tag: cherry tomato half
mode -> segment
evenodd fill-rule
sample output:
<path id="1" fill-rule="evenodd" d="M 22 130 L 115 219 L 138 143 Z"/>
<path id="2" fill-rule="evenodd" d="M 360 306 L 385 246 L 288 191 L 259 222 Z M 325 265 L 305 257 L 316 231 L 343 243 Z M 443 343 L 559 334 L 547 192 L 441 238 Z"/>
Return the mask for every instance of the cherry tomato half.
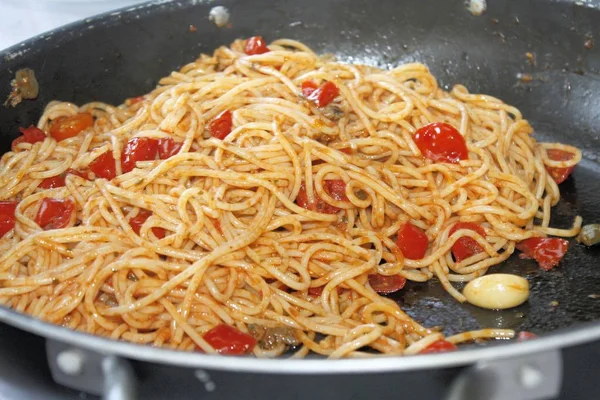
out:
<path id="1" fill-rule="evenodd" d="M 257 342 L 254 337 L 228 325 L 221 324 L 204 334 L 203 338 L 219 353 L 223 355 L 241 355 L 251 353 Z"/>
<path id="2" fill-rule="evenodd" d="M 310 96 L 318 87 L 318 86 L 315 82 L 311 80 L 307 80 L 307 81 L 302 82 L 301 86 L 302 94 L 306 97 Z"/>
<path id="3" fill-rule="evenodd" d="M 209 123 L 207 127 L 212 136 L 222 140 L 231 132 L 232 128 L 232 114 L 230 110 L 225 110 L 216 117 Z"/>
<path id="4" fill-rule="evenodd" d="M 541 268 L 545 270 L 550 270 L 556 266 L 567 252 L 568 246 L 568 241 L 560 238 L 551 238 L 533 237 L 520 242 L 516 246 L 517 249 L 523 252 L 520 256 L 522 258 L 532 258 L 536 260 Z"/>
<path id="5" fill-rule="evenodd" d="M 321 108 L 326 106 L 332 102 L 339 94 L 339 90 L 337 86 L 332 82 L 326 81 L 319 87 L 315 90 L 311 92 L 308 96 L 306 96 L 308 100 L 313 101 L 317 107 Z M 304 87 L 303 90 L 304 93 Z"/>
<path id="6" fill-rule="evenodd" d="M 424 257 L 428 247 L 428 239 L 426 234 L 422 230 L 411 223 L 408 222 L 402 226 L 398 232 L 396 243 L 398 247 L 402 252 L 405 258 L 415 260 L 421 259 Z"/>
<path id="7" fill-rule="evenodd" d="M 406 283 L 406 279 L 400 275 L 396 275 L 388 276 L 377 274 L 370 274 L 368 277 L 369 283 L 372 288 L 376 292 L 380 294 L 388 294 L 396 292 L 400 290 L 404 287 Z"/>
<path id="8" fill-rule="evenodd" d="M 456 262 L 459 262 L 485 250 L 473 239 L 469 237 L 461 237 L 456 241 L 451 250 Z M 485 231 L 483 227 L 475 223 L 469 222 L 458 222 L 449 230 L 449 237 L 458 230 L 465 229 L 473 230 L 483 237 L 486 237 Z"/>
<path id="9" fill-rule="evenodd" d="M 113 179 L 116 175 L 116 162 L 113 156 L 112 151 L 109 150 L 99 156 L 89 164 L 89 167 L 96 176 L 96 177 L 103 178 L 109 180 Z"/>
<path id="10" fill-rule="evenodd" d="M 23 142 L 33 144 L 45 140 L 47 136 L 46 136 L 45 132 L 36 127 L 32 125 L 27 128 L 19 128 L 22 135 L 13 140 L 11 147 L 12 151 L 16 151 L 17 145 Z"/>
<path id="11" fill-rule="evenodd" d="M 64 199 L 44 198 L 36 216 L 35 221 L 43 230 L 59 229 L 67 227 L 70 223 L 72 214 L 75 209 L 74 203 L 68 199 Z"/>
<path id="12" fill-rule="evenodd" d="M 308 290 L 308 295 L 312 297 L 317 297 L 321 296 L 325 286 L 323 285 L 324 286 L 314 287 L 310 287 Z M 342 288 L 338 286 L 336 292 L 337 290 L 338 295 L 341 295 L 343 292 L 343 288 Z"/>
<path id="13" fill-rule="evenodd" d="M 441 339 L 434 342 L 420 352 L 419 354 L 425 354 L 438 353 L 457 350 L 457 346 L 452 343 L 447 341 L 443 339 Z"/>
<path id="14" fill-rule="evenodd" d="M 451 125 L 446 123 L 435 122 L 424 126 L 417 130 L 412 138 L 424 157 L 436 162 L 441 162 L 458 164 L 460 160 L 464 160 L 468 159 L 468 151 L 465 140 L 458 130 Z"/>
<path id="15" fill-rule="evenodd" d="M 89 172 L 86 170 L 82 171 L 69 168 L 66 172 L 67 175 L 70 174 L 76 175 L 86 180 L 91 180 L 89 176 Z"/>
<path id="16" fill-rule="evenodd" d="M 161 160 L 167 159 L 177 154 L 181 149 L 184 143 L 178 142 L 171 138 L 162 138 L 158 140 L 158 155 Z"/>
<path id="17" fill-rule="evenodd" d="M 121 162 L 122 172 L 125 173 L 129 172 L 135 168 L 138 161 L 150 161 L 155 159 L 158 151 L 158 141 L 155 139 L 144 137 L 134 137 L 128 141 L 121 156 Z"/>
<path id="18" fill-rule="evenodd" d="M 61 187 L 65 186 L 65 177 L 63 176 L 54 176 L 52 177 L 46 178 L 39 184 L 39 188 L 46 189 Z"/>
<path id="19" fill-rule="evenodd" d="M 145 209 L 140 209 L 137 215 L 129 220 L 129 223 L 133 231 L 139 236 L 141 227 L 152 214 L 152 212 Z M 160 227 L 153 227 L 152 230 L 153 234 L 159 239 L 165 238 L 165 230 Z"/>
<path id="20" fill-rule="evenodd" d="M 264 39 L 260 36 L 255 36 L 248 38 L 245 45 L 244 52 L 248 55 L 254 55 L 263 54 L 270 51 L 266 45 Z"/>
<path id="21" fill-rule="evenodd" d="M 558 168 L 546 166 L 546 169 L 556 183 L 559 184 L 565 181 L 569 177 L 573 170 L 574 170 L 575 166 L 568 167 L 564 168 Z M 566 161 L 571 160 L 574 156 L 574 154 L 569 152 L 557 149 L 548 149 L 547 152 L 548 158 L 553 161 Z"/>
<path id="22" fill-rule="evenodd" d="M 94 121 L 92 115 L 89 113 L 84 112 L 68 117 L 60 117 L 52 121 L 49 128 L 50 134 L 56 141 L 61 141 L 75 136 L 84 130 L 92 126 Z"/>
<path id="23" fill-rule="evenodd" d="M 517 338 L 518 341 L 522 341 L 534 339 L 538 337 L 536 334 L 526 331 L 522 331 L 518 333 Z"/>
<path id="24" fill-rule="evenodd" d="M 315 193 L 314 196 L 314 203 L 309 203 L 305 185 L 303 182 L 296 198 L 296 203 L 300 206 L 308 210 L 329 214 L 336 214 L 340 209 L 326 202 Z M 340 201 L 349 201 L 345 193 L 345 189 L 346 183 L 342 180 L 327 180 L 323 182 L 323 189 L 333 198 Z"/>
<path id="25" fill-rule="evenodd" d="M 0 237 L 4 236 L 8 232 L 15 227 L 15 212 L 18 202 L 16 201 L 0 201 Z"/>

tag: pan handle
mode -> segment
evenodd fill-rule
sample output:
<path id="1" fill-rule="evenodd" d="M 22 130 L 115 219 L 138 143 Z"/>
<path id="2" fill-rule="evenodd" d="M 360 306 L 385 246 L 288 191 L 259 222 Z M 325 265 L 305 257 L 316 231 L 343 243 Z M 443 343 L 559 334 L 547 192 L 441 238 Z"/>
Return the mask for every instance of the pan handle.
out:
<path id="1" fill-rule="evenodd" d="M 102 368 L 104 372 L 104 387 L 103 400 L 134 400 L 137 398 L 136 393 L 136 381 L 133 369 L 128 361 L 122 358 L 111 355 L 104 358 L 102 362 Z"/>
<path id="2" fill-rule="evenodd" d="M 520 357 L 485 361 L 480 362 L 463 370 L 451 385 L 446 400 L 473 400 L 477 399 L 496 400 L 532 400 L 557 398 L 561 390 L 563 373 L 562 362 L 562 356 L 560 350 L 556 349 L 541 353 L 533 354 Z"/>
<path id="3" fill-rule="evenodd" d="M 92 394 L 102 396 L 104 400 L 137 400 L 137 381 L 132 366 L 128 360 L 112 355 L 101 354 L 87 349 L 79 348 L 54 340 L 46 339 L 46 354 L 51 373 L 54 381 L 64 386 Z"/>

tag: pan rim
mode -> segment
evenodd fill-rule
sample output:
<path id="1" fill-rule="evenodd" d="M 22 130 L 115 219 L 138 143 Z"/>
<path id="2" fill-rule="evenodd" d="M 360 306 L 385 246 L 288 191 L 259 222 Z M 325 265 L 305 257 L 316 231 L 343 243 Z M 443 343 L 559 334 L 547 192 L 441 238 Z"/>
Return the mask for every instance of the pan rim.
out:
<path id="1" fill-rule="evenodd" d="M 262 359 L 247 357 L 210 355 L 155 347 L 112 339 L 74 330 L 47 322 L 0 305 L 0 321 L 20 329 L 46 338 L 104 354 L 119 356 L 134 360 L 192 368 L 205 368 L 216 370 L 243 372 L 266 373 L 282 375 L 295 374 L 307 375 L 314 374 L 341 374 L 397 372 L 464 366 L 479 362 L 522 357 L 586 343 L 600 338 L 600 320 L 556 331 L 538 339 L 502 345 L 468 349 L 445 353 L 413 356 L 375 356 L 371 358 L 349 359 Z"/>

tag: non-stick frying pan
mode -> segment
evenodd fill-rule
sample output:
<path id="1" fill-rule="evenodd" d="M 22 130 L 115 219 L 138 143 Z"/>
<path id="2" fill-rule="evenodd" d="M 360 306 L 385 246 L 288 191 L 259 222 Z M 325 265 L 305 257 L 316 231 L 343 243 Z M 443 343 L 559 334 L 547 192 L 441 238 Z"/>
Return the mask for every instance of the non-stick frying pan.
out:
<path id="1" fill-rule="evenodd" d="M 40 84 L 40 96 L 12 108 L 0 107 L 0 151 L 5 152 L 20 127 L 35 123 L 47 101 L 58 99 L 81 103 L 97 100 L 114 103 L 152 90 L 159 78 L 203 53 L 239 38 L 259 34 L 268 40 L 283 37 L 299 39 L 318 52 L 334 53 L 344 61 L 388 67 L 415 60 L 427 64 L 445 88 L 461 82 L 472 92 L 488 93 L 517 106 L 535 127 L 538 140 L 559 141 L 581 147 L 584 158 L 571 178 L 561 185 L 562 200 L 553 212 L 553 226 L 568 227 L 575 215 L 582 215 L 585 223 L 600 222 L 600 95 L 600 1 L 489 0 L 487 12 L 479 17 L 470 13 L 462 0 L 406 0 L 398 1 L 324 0 L 288 1 L 266 0 L 160 1 L 82 21 L 32 39 L 0 53 L 0 96 L 7 97 L 15 70 L 25 67 L 34 69 Z M 539 333 L 540 339 L 522 343 L 487 343 L 447 354 L 399 358 L 376 358 L 364 360 L 266 360 L 227 358 L 171 351 L 97 338 L 44 323 L 0 307 L 0 321 L 47 338 L 46 350 L 53 378 L 64 385 L 111 398 L 114 394 L 130 395 L 136 384 L 144 397 L 180 396 L 215 398 L 294 398 L 312 393 L 312 397 L 361 398 L 361 385 L 368 383 L 378 398 L 398 398 L 400 391 L 424 398 L 540 398 L 556 396 L 560 391 L 563 369 L 560 349 L 600 339 L 600 290 L 600 249 L 588 249 L 573 241 L 560 267 L 546 273 L 530 261 L 513 257 L 493 271 L 518 273 L 529 277 L 533 293 L 525 305 L 506 311 L 487 311 L 455 302 L 436 282 L 409 285 L 397 298 L 405 310 L 427 326 L 442 325 L 447 333 L 494 326 Z M 218 4 L 229 8 L 231 26 L 220 28 L 208 20 L 210 9 Z M 13 329 L 0 324 L 4 337 L 16 337 Z M 20 357 L 35 357 L 21 352 Z"/>

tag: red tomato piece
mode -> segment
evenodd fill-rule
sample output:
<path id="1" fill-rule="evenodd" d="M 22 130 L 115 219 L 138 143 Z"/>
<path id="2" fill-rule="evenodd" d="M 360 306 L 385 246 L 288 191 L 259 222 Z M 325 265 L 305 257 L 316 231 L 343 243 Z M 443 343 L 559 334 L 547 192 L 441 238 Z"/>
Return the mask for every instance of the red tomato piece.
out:
<path id="1" fill-rule="evenodd" d="M 339 94 L 339 90 L 335 84 L 331 82 L 326 81 L 318 88 L 310 93 L 307 97 L 307 99 L 314 102 L 317 107 L 321 108 L 326 106 L 332 102 Z"/>
<path id="2" fill-rule="evenodd" d="M 244 52 L 248 55 L 254 55 L 263 54 L 270 51 L 266 45 L 264 39 L 260 36 L 254 36 L 249 38 L 246 42 Z"/>
<path id="3" fill-rule="evenodd" d="M 158 151 L 158 140 L 144 137 L 134 137 L 128 141 L 121 156 L 121 162 L 122 172 L 125 173 L 129 172 L 135 168 L 138 161 L 150 161 L 155 159 Z"/>
<path id="4" fill-rule="evenodd" d="M 116 175 L 116 162 L 113 156 L 112 151 L 108 151 L 102 154 L 89 164 L 89 167 L 96 176 L 96 177 L 103 178 L 109 180 L 113 179 Z"/>
<path id="5" fill-rule="evenodd" d="M 44 189 L 48 189 L 60 187 L 64 187 L 65 185 L 65 177 L 63 176 L 55 176 L 53 177 L 45 178 L 39 185 L 40 188 Z"/>
<path id="6" fill-rule="evenodd" d="M 456 241 L 451 250 L 456 262 L 459 262 L 485 250 L 473 239 L 469 237 L 462 237 Z M 458 222 L 449 230 L 449 237 L 458 230 L 463 229 L 469 229 L 474 231 L 485 238 L 486 236 L 484 228 L 476 223 L 468 222 Z"/>
<path id="7" fill-rule="evenodd" d="M 223 324 L 220 324 L 203 335 L 203 337 L 219 354 L 226 355 L 241 355 L 250 353 L 257 343 L 256 339 L 252 336 L 241 331 L 231 326 Z"/>
<path id="8" fill-rule="evenodd" d="M 321 296 L 322 293 L 325 286 L 320 286 L 318 287 L 310 287 L 308 290 L 308 295 L 312 297 L 317 297 Z M 342 288 L 338 286 L 336 292 L 337 290 L 338 295 L 341 295 L 343 292 L 343 288 Z"/>
<path id="9" fill-rule="evenodd" d="M 532 258 L 536 260 L 541 268 L 545 270 L 550 270 L 558 264 L 568 250 L 568 241 L 560 238 L 551 238 L 533 237 L 520 242 L 516 246 L 517 249 L 523 252 L 520 256 L 522 258 Z"/>
<path id="10" fill-rule="evenodd" d="M 88 171 L 81 171 L 73 169 L 68 169 L 66 172 L 66 174 L 71 174 L 76 175 L 82 178 L 87 180 L 91 180 L 89 176 Z"/>
<path id="11" fill-rule="evenodd" d="M 144 209 L 140 209 L 137 215 L 129 220 L 129 223 L 134 232 L 139 235 L 141 227 L 152 214 L 153 213 L 149 211 Z M 165 229 L 158 227 L 153 227 L 152 230 L 153 234 L 159 239 L 165 238 Z"/>
<path id="12" fill-rule="evenodd" d="M 129 102 L 131 105 L 144 101 L 145 97 L 143 96 L 139 96 L 130 99 Z"/>
<path id="13" fill-rule="evenodd" d="M 18 202 L 16 201 L 0 201 L 0 237 L 4 236 L 8 232 L 15 227 L 15 212 Z"/>
<path id="14" fill-rule="evenodd" d="M 225 110 L 216 117 L 209 123 L 207 127 L 213 137 L 223 140 L 232 130 L 232 114 L 230 110 Z"/>
<path id="15" fill-rule="evenodd" d="M 161 160 L 167 159 L 177 154 L 181 149 L 184 143 L 178 142 L 171 138 L 162 138 L 158 140 L 158 155 Z"/>
<path id="16" fill-rule="evenodd" d="M 537 338 L 538 337 L 536 334 L 526 331 L 522 331 L 518 333 L 517 340 L 519 341 L 523 341 Z"/>
<path id="17" fill-rule="evenodd" d="M 546 166 L 546 169 L 556 183 L 559 184 L 565 181 L 569 177 L 573 170 L 574 170 L 575 166 L 563 168 L 558 168 Z M 548 158 L 553 161 L 566 161 L 571 160 L 575 154 L 557 149 L 548 149 L 547 152 Z"/>
<path id="18" fill-rule="evenodd" d="M 324 180 L 323 183 L 323 187 L 326 192 L 334 199 L 340 201 L 350 201 L 347 197 L 345 192 L 346 184 L 343 180 Z"/>
<path id="19" fill-rule="evenodd" d="M 75 208 L 74 203 L 68 199 L 64 199 L 44 198 L 36 216 L 35 221 L 43 230 L 60 229 L 68 226 Z"/>
<path id="20" fill-rule="evenodd" d="M 24 142 L 32 144 L 45 140 L 47 136 L 46 136 L 45 132 L 36 127 L 32 125 L 27 128 L 19 128 L 22 135 L 13 140 L 11 148 L 14 152 L 17 145 Z"/>
<path id="21" fill-rule="evenodd" d="M 315 192 L 314 197 L 314 203 L 309 202 L 304 182 L 301 186 L 295 202 L 300 206 L 308 210 L 329 214 L 335 214 L 340 210 L 339 208 L 331 205 L 323 200 Z M 323 189 L 333 198 L 340 201 L 348 201 L 348 200 L 345 194 L 345 183 L 341 180 L 328 180 L 323 182 Z"/>
<path id="22" fill-rule="evenodd" d="M 388 276 L 377 274 L 370 274 L 368 277 L 369 283 L 374 290 L 380 294 L 388 294 L 396 292 L 400 290 L 404 287 L 406 283 L 406 279 L 400 275 L 396 275 Z"/>
<path id="23" fill-rule="evenodd" d="M 411 223 L 408 222 L 402 226 L 398 232 L 396 243 L 398 247 L 402 252 L 405 258 L 413 260 L 421 259 L 424 257 L 428 247 L 428 239 L 426 234 L 422 230 Z"/>
<path id="24" fill-rule="evenodd" d="M 50 134 L 55 140 L 60 141 L 73 137 L 80 133 L 82 131 L 92 126 L 94 121 L 92 115 L 89 113 L 86 112 L 67 117 L 60 117 L 54 120 L 50 124 Z"/>
<path id="25" fill-rule="evenodd" d="M 419 354 L 425 354 L 438 353 L 457 350 L 457 346 L 452 343 L 447 341 L 443 339 L 441 339 L 434 342 L 420 352 Z"/>
<path id="26" fill-rule="evenodd" d="M 301 86 L 302 94 L 306 97 L 310 96 L 318 87 L 318 86 L 315 82 L 311 80 L 307 80 L 307 81 L 302 82 Z"/>
<path id="27" fill-rule="evenodd" d="M 458 164 L 460 160 L 464 160 L 468 159 L 468 151 L 465 139 L 456 128 L 449 124 L 436 122 L 424 126 L 417 130 L 412 138 L 424 157 L 436 162 L 440 162 Z"/>

